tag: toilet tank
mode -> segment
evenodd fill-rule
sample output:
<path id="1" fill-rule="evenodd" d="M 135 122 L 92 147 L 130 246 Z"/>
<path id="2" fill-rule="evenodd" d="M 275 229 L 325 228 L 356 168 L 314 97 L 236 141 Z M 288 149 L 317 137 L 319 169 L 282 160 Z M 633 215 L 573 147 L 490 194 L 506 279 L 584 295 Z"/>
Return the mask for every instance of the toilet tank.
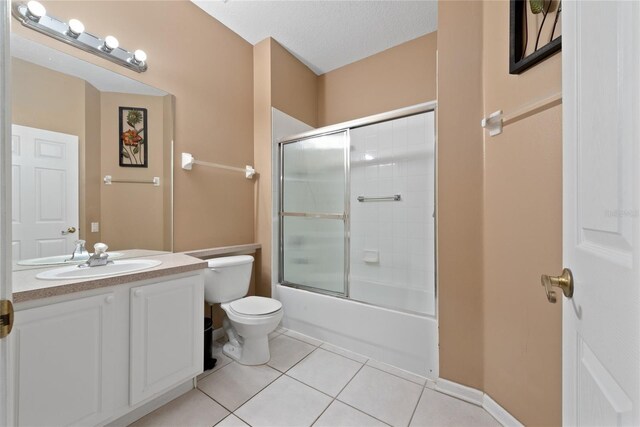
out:
<path id="1" fill-rule="evenodd" d="M 208 267 L 205 272 L 205 300 L 210 303 L 223 303 L 228 302 L 242 298 L 248 293 L 250 282 L 253 262 L 254 258 L 248 255 L 233 256 L 216 258 L 208 260 Z"/>

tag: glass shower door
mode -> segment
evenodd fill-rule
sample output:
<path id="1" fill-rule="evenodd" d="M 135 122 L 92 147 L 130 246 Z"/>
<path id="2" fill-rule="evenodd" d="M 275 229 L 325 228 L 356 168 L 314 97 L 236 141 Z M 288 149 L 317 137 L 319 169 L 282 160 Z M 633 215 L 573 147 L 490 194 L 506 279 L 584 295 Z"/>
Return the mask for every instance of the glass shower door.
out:
<path id="1" fill-rule="evenodd" d="M 346 208 L 348 201 L 346 197 L 348 154 L 348 139 L 347 130 L 281 144 L 280 239 L 280 283 L 332 294 L 345 296 L 346 290 L 346 276 L 347 266 L 345 246 Z"/>

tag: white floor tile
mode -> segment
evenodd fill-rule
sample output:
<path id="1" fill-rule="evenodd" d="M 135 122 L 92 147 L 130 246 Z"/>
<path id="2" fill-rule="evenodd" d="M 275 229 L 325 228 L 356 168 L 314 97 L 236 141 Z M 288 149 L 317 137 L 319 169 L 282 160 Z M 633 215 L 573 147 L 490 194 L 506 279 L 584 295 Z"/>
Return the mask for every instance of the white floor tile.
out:
<path id="1" fill-rule="evenodd" d="M 277 378 L 281 373 L 265 365 L 255 366 L 246 366 L 233 362 L 210 375 L 198 383 L 198 388 L 214 399 L 232 412 Z"/>
<path id="2" fill-rule="evenodd" d="M 341 402 L 336 400 L 325 411 L 314 425 L 314 427 L 384 427 L 388 425 Z"/>
<path id="3" fill-rule="evenodd" d="M 393 426 L 407 426 L 411 420 L 411 416 L 415 408 L 423 388 L 412 382 L 365 365 L 340 394 L 338 399 Z"/>
<path id="4" fill-rule="evenodd" d="M 362 366 L 362 364 L 352 360 L 320 348 L 316 350 L 287 372 L 288 375 L 300 381 L 334 397 L 337 395 L 358 371 Z"/>
<path id="5" fill-rule="evenodd" d="M 230 414 L 223 420 L 214 427 L 249 427 L 249 425 L 244 422 L 233 414 Z"/>
<path id="6" fill-rule="evenodd" d="M 368 359 L 367 357 L 351 351 L 342 348 L 325 342 L 320 347 L 324 349 L 343 356 L 351 359 L 361 363 L 366 363 Z"/>
<path id="7" fill-rule="evenodd" d="M 180 426 L 189 427 L 209 427 L 217 423 L 229 414 L 227 410 L 200 391 L 196 389 L 194 389 L 152 412 L 131 425 L 137 427 L 151 426 L 170 427 Z"/>
<path id="8" fill-rule="evenodd" d="M 425 389 L 416 410 L 411 423 L 411 427 L 438 427 L 445 426 L 468 427 L 500 427 L 499 423 L 481 407 L 457 399 L 429 389 Z"/>
<path id="9" fill-rule="evenodd" d="M 385 363 L 370 359 L 367 363 L 367 365 L 386 372 L 400 377 L 413 382 L 420 385 L 425 385 L 427 378 L 420 376 Z"/>
<path id="10" fill-rule="evenodd" d="M 331 402 L 330 397 L 286 376 L 282 376 L 245 404 L 236 411 L 237 416 L 241 418 L 253 427 L 271 427 L 275 426 L 284 427 L 288 426 L 297 427 L 311 426 L 318 417 Z"/>
<path id="11" fill-rule="evenodd" d="M 223 354 L 222 350 L 223 346 L 223 342 L 218 341 L 214 342 L 213 341 L 212 352 L 213 357 L 217 359 L 216 364 L 213 369 L 204 372 L 198 376 L 198 381 L 202 380 L 214 372 L 215 372 L 233 361 L 232 359 Z"/>
<path id="12" fill-rule="evenodd" d="M 282 372 L 285 372 L 314 350 L 317 348 L 314 346 L 289 337 L 283 334 L 269 342 L 271 358 L 268 363 L 268 365 Z"/>
<path id="13" fill-rule="evenodd" d="M 308 336 L 291 330 L 289 330 L 284 333 L 285 335 L 302 341 L 315 346 L 319 346 L 323 343 L 322 341 Z"/>

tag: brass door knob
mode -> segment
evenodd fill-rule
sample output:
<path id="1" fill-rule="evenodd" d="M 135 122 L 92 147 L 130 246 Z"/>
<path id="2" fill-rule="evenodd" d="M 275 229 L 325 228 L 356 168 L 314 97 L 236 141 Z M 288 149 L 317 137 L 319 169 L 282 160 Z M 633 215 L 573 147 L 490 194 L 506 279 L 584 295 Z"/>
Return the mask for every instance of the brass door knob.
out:
<path id="1" fill-rule="evenodd" d="M 561 276 L 557 276 L 541 275 L 541 283 L 545 290 L 549 303 L 556 303 L 556 292 L 551 288 L 556 287 L 561 289 L 565 297 L 570 298 L 573 296 L 574 286 L 573 276 L 571 270 L 564 268 Z"/>
<path id="2" fill-rule="evenodd" d="M 61 234 L 63 235 L 72 234 L 76 232 L 76 228 L 72 226 L 66 230 L 62 230 Z"/>

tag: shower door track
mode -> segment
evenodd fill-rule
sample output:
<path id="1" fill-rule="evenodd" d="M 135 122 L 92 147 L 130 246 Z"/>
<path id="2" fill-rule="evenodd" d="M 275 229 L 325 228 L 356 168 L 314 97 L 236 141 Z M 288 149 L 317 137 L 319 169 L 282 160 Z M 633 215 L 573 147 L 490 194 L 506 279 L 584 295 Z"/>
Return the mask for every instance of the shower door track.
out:
<path id="1" fill-rule="evenodd" d="M 375 305 L 361 301 L 351 300 L 350 295 L 350 199 L 351 194 L 350 181 L 351 170 L 350 157 L 350 130 L 361 127 L 433 111 L 437 108 L 437 100 L 412 106 L 332 125 L 293 135 L 278 141 L 278 149 L 279 207 L 278 211 L 279 235 L 279 261 L 278 282 L 282 285 L 317 293 L 347 299 L 367 305 Z M 283 145 L 299 142 L 306 139 L 338 133 L 346 132 L 347 144 L 344 151 L 345 195 L 344 214 L 336 213 L 330 214 L 299 212 L 284 212 L 284 154 Z M 344 225 L 344 292 L 336 292 L 305 285 L 284 281 L 284 233 L 283 220 L 284 216 L 292 216 L 312 218 L 343 219 Z M 421 315 L 412 311 L 394 308 L 393 310 Z"/>
<path id="2" fill-rule="evenodd" d="M 424 113 L 435 110 L 437 106 L 436 100 L 431 102 L 423 103 L 412 106 L 374 115 L 316 129 L 287 137 L 278 141 L 278 145 L 290 143 L 313 137 L 335 133 L 387 121 Z"/>

